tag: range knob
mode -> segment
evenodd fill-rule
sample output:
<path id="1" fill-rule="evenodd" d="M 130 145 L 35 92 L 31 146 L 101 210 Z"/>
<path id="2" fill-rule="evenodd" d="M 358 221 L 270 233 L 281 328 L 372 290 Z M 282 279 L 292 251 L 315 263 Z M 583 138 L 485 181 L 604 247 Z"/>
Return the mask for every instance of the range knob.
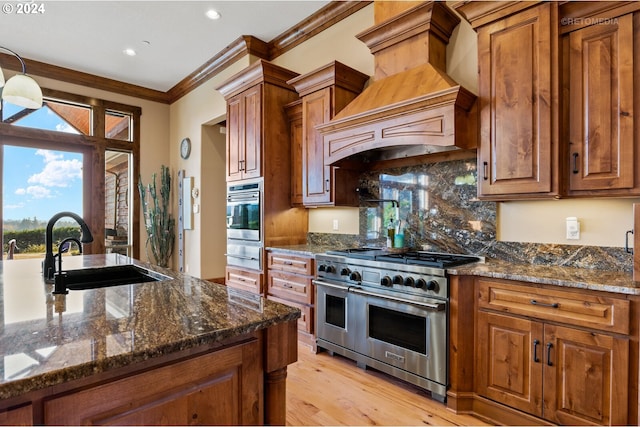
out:
<path id="1" fill-rule="evenodd" d="M 393 278 L 393 284 L 401 285 L 403 283 L 403 279 L 402 276 L 398 275 L 395 275 Z"/>
<path id="2" fill-rule="evenodd" d="M 348 276 L 350 274 L 350 270 L 349 269 L 345 267 L 346 268 L 342 268 L 340 274 L 342 276 Z"/>
<path id="3" fill-rule="evenodd" d="M 393 283 L 392 284 L 392 279 L 388 276 L 384 276 L 381 280 L 381 285 L 387 287 L 392 287 Z"/>
<path id="4" fill-rule="evenodd" d="M 415 284 L 414 278 L 412 277 L 407 277 L 406 279 L 405 277 L 404 284 L 405 286 L 409 286 L 413 287 Z"/>
<path id="5" fill-rule="evenodd" d="M 320 272 L 324 272 L 326 268 L 327 267 L 323 264 L 320 264 L 318 267 L 318 271 Z"/>
<path id="6" fill-rule="evenodd" d="M 426 289 L 430 291 L 434 291 L 438 289 L 438 282 L 435 280 L 429 280 L 426 284 Z"/>
<path id="7" fill-rule="evenodd" d="M 361 281 L 361 275 L 359 272 L 355 271 L 351 273 L 349 278 L 353 281 Z"/>
<path id="8" fill-rule="evenodd" d="M 336 273 L 336 268 L 334 266 L 328 265 L 327 267 L 326 265 L 325 271 L 328 273 Z"/>
<path id="9" fill-rule="evenodd" d="M 421 289 L 425 287 L 426 287 L 426 282 L 424 279 L 420 278 L 419 279 L 415 281 L 415 288 Z"/>

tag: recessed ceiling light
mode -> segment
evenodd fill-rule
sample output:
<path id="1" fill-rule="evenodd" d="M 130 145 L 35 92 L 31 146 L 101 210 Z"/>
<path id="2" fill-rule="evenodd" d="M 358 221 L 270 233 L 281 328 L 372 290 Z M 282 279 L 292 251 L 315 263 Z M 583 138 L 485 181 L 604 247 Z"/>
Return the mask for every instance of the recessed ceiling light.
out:
<path id="1" fill-rule="evenodd" d="M 217 11 L 213 9 L 209 9 L 206 13 L 206 15 L 209 19 L 216 20 L 220 18 L 221 16 L 221 14 Z"/>
<path id="2" fill-rule="evenodd" d="M 126 48 L 128 49 L 124 49 L 123 52 L 124 54 L 130 56 L 134 56 L 136 55 L 136 51 L 135 50 L 131 48 Z"/>

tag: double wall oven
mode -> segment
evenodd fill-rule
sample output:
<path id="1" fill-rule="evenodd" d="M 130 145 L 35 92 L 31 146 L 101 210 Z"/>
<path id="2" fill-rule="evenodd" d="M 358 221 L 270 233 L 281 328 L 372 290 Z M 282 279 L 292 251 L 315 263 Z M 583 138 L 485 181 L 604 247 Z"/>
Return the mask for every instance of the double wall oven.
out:
<path id="1" fill-rule="evenodd" d="M 227 224 L 227 264 L 259 270 L 262 268 L 262 181 L 257 181 L 246 183 L 229 185 L 227 191 L 227 210 L 226 214 Z"/>
<path id="2" fill-rule="evenodd" d="M 448 381 L 448 279 L 445 273 L 445 267 L 478 261 L 482 258 L 463 255 L 438 254 L 426 252 L 409 252 L 402 254 L 395 254 L 380 250 L 362 249 L 352 249 L 343 251 L 332 251 L 316 256 L 317 278 L 314 282 L 316 286 L 316 330 L 318 347 L 343 355 L 356 361 L 359 367 L 372 367 L 431 391 L 433 398 L 444 402 Z"/>

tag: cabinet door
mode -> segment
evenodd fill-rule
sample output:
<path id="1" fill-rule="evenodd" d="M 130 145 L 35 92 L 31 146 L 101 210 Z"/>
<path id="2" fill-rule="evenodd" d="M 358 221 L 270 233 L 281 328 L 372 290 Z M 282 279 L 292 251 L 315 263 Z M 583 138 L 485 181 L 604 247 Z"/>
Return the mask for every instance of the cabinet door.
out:
<path id="1" fill-rule="evenodd" d="M 238 180 L 242 178 L 240 162 L 244 155 L 243 150 L 244 127 L 243 120 L 243 102 L 242 93 L 228 100 L 227 105 L 227 138 L 226 173 L 227 181 L 231 181 Z"/>
<path id="2" fill-rule="evenodd" d="M 33 425 L 33 408 L 31 404 L 27 404 L 16 408 L 0 411 L 0 425 L 16 426 L 20 426 Z"/>
<path id="3" fill-rule="evenodd" d="M 261 176 L 261 128 L 262 100 L 261 91 L 262 85 L 257 85 L 229 99 L 227 103 L 227 181 L 231 181 Z"/>
<path id="4" fill-rule="evenodd" d="M 557 113 L 557 70 L 552 56 L 557 54 L 557 19 L 551 20 L 552 13 L 557 16 L 557 4 L 545 3 L 478 29 L 479 69 L 479 92 L 481 131 L 481 142 L 478 159 L 479 196 L 548 193 L 552 191 L 553 162 L 557 160 L 552 151 L 557 149 L 557 139 L 552 128 L 552 116 Z"/>
<path id="5" fill-rule="evenodd" d="M 331 102 L 332 88 L 326 88 L 303 97 L 303 147 L 302 151 L 303 159 L 303 201 L 305 205 L 309 205 L 330 203 L 331 175 L 331 167 L 324 165 L 324 153 L 323 140 L 319 132 L 315 129 L 315 125 L 327 122 L 333 115 Z"/>
<path id="6" fill-rule="evenodd" d="M 569 174 L 570 190 L 595 190 L 626 189 L 634 187 L 633 82 L 633 18 L 630 14 L 615 19 L 613 24 L 599 24 L 570 33 L 570 55 L 569 59 L 570 77 L 570 120 Z"/>
<path id="7" fill-rule="evenodd" d="M 249 178 L 256 178 L 261 176 L 261 164 L 262 118 L 262 85 L 257 85 L 243 92 L 244 122 L 244 157 L 241 165 L 242 175 L 244 179 Z"/>
<path id="8" fill-rule="evenodd" d="M 480 311 L 478 315 L 476 372 L 476 390 L 480 395 L 511 407 L 516 408 L 534 415 L 541 416 L 542 412 L 542 324 L 534 321 Z"/>
<path id="9" fill-rule="evenodd" d="M 544 341 L 544 418 L 555 423 L 570 425 L 628 425 L 627 410 L 629 379 L 629 340 L 597 333 L 546 324 L 544 330 L 545 334 Z"/>
<path id="10" fill-rule="evenodd" d="M 286 107 L 287 113 L 289 120 L 289 125 L 291 149 L 291 202 L 292 206 L 303 205 L 303 191 L 302 187 L 303 181 L 303 155 L 302 151 L 303 139 L 302 134 L 303 130 L 302 107 L 301 101 L 294 105 Z"/>

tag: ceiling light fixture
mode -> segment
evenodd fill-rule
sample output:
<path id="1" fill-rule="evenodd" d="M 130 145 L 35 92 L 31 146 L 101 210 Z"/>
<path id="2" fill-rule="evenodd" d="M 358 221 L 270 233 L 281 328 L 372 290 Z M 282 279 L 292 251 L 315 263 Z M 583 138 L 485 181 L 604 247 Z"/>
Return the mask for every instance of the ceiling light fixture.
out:
<path id="1" fill-rule="evenodd" d="M 130 48 L 127 48 L 123 50 L 123 53 L 128 56 L 136 56 L 136 51 L 134 49 Z"/>
<path id="2" fill-rule="evenodd" d="M 206 15 L 209 19 L 216 20 L 220 18 L 221 16 L 221 14 L 217 11 L 213 9 L 209 9 L 206 13 Z"/>
<path id="3" fill-rule="evenodd" d="M 26 65 L 22 58 L 15 52 L 7 48 L 0 46 L 0 49 L 8 52 L 14 56 L 20 61 L 22 68 L 22 74 L 16 74 L 10 78 L 5 82 L 4 76 L 0 68 L 0 78 L 1 98 L 5 101 L 18 106 L 30 109 L 37 109 L 42 107 L 43 99 L 42 90 L 34 79 L 26 75 Z"/>

